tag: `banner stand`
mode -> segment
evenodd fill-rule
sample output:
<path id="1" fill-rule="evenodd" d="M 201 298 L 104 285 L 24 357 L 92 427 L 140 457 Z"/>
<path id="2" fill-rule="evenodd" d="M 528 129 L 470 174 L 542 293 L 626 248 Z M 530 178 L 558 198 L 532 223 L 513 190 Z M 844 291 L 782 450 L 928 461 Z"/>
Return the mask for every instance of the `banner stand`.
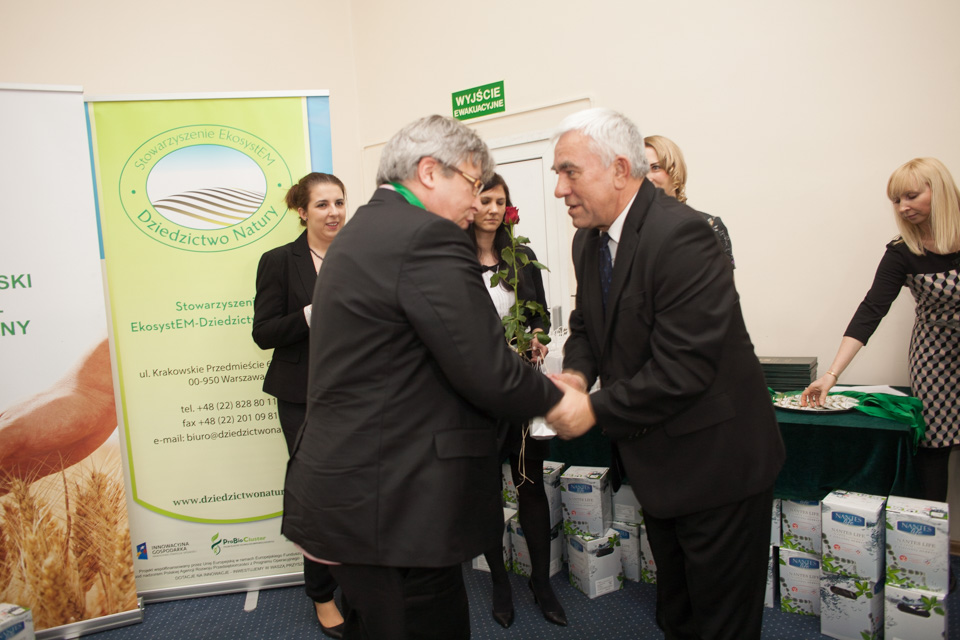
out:
<path id="1" fill-rule="evenodd" d="M 144 602 L 142 596 L 138 601 L 137 609 L 90 619 L 70 624 L 37 631 L 35 635 L 37 640 L 54 640 L 74 638 L 135 624 L 142 623 L 144 614 Z"/>
<path id="2" fill-rule="evenodd" d="M 180 587 L 163 588 L 146 591 L 140 591 L 138 595 L 147 603 L 154 603 L 199 597 L 232 594 L 274 588 L 301 586 L 305 583 L 301 572 L 268 576 L 198 584 Z"/>

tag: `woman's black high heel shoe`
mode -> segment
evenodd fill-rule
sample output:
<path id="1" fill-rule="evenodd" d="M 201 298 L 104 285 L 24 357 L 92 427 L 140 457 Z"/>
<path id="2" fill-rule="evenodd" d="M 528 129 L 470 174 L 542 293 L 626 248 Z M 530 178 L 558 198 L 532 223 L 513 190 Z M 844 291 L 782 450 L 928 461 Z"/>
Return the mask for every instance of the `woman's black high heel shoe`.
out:
<path id="1" fill-rule="evenodd" d="M 534 596 L 535 603 L 538 604 L 546 620 L 554 624 L 561 626 L 567 626 L 567 619 L 563 609 L 549 585 L 538 593 L 530 579 L 528 584 Z"/>
<path id="2" fill-rule="evenodd" d="M 512 592 L 508 581 L 504 587 L 494 583 L 493 596 L 493 603 L 492 614 L 494 619 L 504 628 L 509 628 L 513 623 L 515 616 L 512 600 Z"/>

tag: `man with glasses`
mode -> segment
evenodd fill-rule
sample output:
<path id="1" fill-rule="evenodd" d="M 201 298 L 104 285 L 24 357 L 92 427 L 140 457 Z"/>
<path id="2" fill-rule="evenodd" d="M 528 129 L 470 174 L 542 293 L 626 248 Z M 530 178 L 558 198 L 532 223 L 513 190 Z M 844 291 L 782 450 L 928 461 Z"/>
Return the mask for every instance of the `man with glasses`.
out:
<path id="1" fill-rule="evenodd" d="M 290 459 L 285 488 L 283 533 L 313 559 L 335 563 L 330 569 L 344 593 L 345 637 L 384 640 L 415 638 L 457 639 L 470 637 L 468 607 L 460 564 L 497 543 L 503 531 L 494 415 L 519 421 L 548 413 L 554 405 L 566 406 L 579 391 L 562 392 L 508 349 L 497 314 L 479 276 L 476 256 L 463 229 L 473 220 L 484 178 L 492 177 L 494 165 L 485 143 L 471 130 L 452 118 L 429 116 L 404 127 L 385 145 L 378 170 L 378 189 L 335 237 L 318 276 L 313 300 L 307 416 Z"/>

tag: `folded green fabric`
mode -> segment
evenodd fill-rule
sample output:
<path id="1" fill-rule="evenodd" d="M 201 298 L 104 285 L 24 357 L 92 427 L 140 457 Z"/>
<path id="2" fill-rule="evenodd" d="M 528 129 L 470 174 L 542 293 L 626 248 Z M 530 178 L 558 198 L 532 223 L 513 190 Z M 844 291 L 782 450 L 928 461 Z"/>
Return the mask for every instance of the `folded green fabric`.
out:
<path id="1" fill-rule="evenodd" d="M 908 396 L 900 396 L 876 393 L 866 393 L 855 391 L 832 392 L 828 395 L 843 395 L 859 400 L 859 404 L 855 409 L 872 416 L 893 420 L 910 426 L 913 438 L 914 451 L 923 438 L 925 431 L 925 423 L 922 413 L 922 404 L 919 398 Z"/>

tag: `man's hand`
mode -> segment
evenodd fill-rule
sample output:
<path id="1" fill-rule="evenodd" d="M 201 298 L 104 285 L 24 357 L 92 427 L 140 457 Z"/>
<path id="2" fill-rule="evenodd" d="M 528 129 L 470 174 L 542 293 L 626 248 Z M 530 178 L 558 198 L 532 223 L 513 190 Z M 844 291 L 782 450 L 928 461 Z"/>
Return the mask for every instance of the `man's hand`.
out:
<path id="1" fill-rule="evenodd" d="M 550 376 L 553 381 L 564 393 L 562 400 L 550 410 L 545 417 L 550 426 L 555 430 L 561 439 L 568 440 L 581 436 L 585 433 L 595 424 L 596 420 L 588 394 L 580 388 L 586 384 L 579 378 L 575 378 L 577 386 L 572 386 L 565 381 L 570 374 L 555 374 Z"/>

